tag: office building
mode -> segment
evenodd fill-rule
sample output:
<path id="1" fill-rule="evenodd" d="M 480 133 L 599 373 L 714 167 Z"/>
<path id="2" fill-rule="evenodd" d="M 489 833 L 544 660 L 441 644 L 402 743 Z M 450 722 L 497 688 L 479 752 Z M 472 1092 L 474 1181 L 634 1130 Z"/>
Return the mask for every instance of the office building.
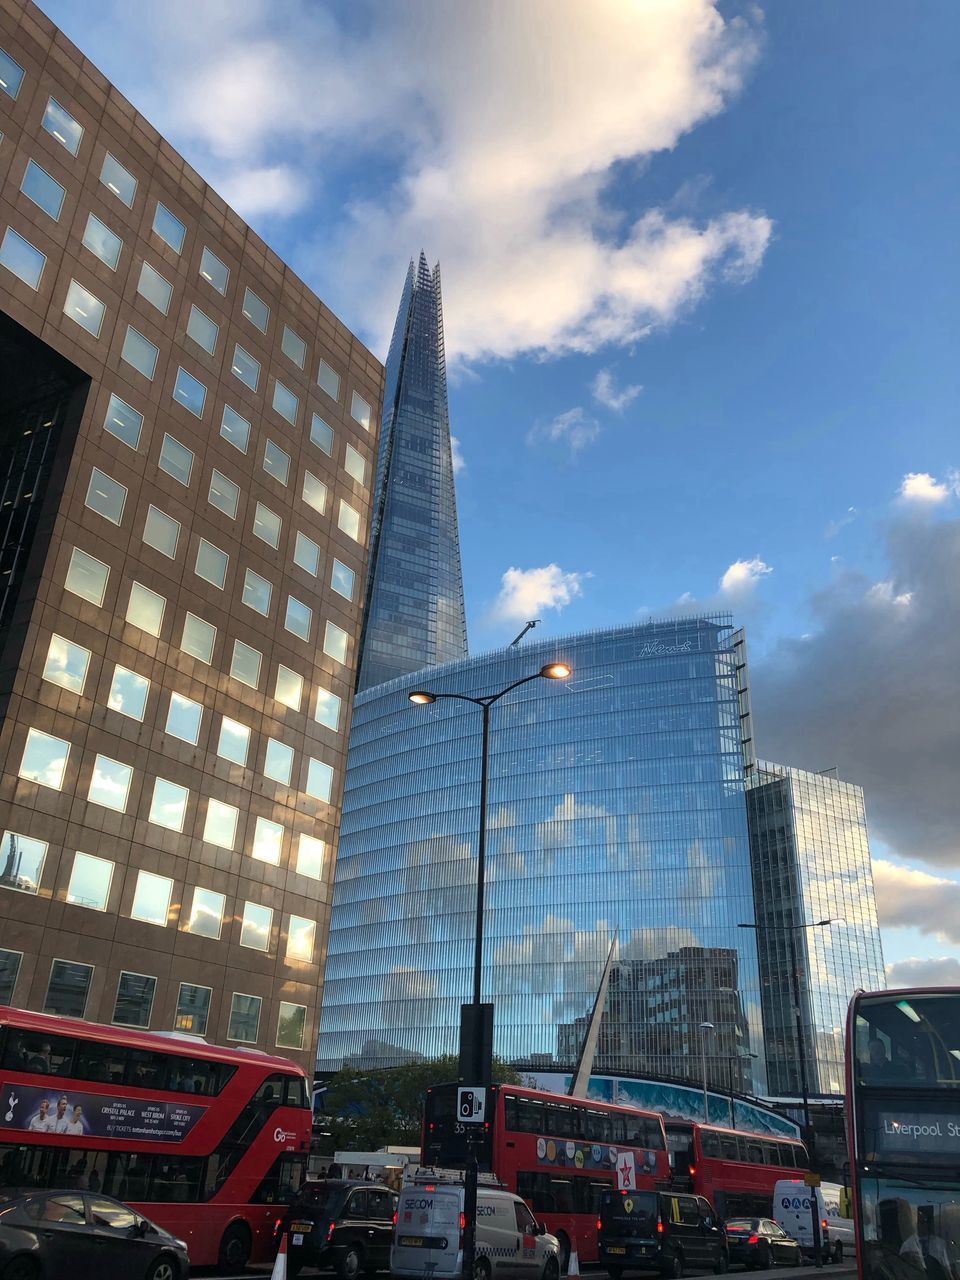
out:
<path id="1" fill-rule="evenodd" d="M 856 988 L 875 990 L 886 986 L 862 788 L 829 775 L 760 762 L 751 772 L 747 795 L 759 953 L 768 1085 L 772 1096 L 799 1096 L 802 1085 L 798 1033 L 793 994 L 794 959 L 800 997 L 802 1041 L 809 1092 L 834 1095 L 844 1093 L 844 1033 L 848 1003 Z M 799 927 L 830 919 L 836 922 L 822 927 Z"/>
<path id="2" fill-rule="evenodd" d="M 410 263 L 387 360 L 383 422 L 377 466 L 359 686 L 362 690 L 419 669 L 466 657 L 467 643 L 448 409 L 439 265 L 431 272 L 422 253 L 417 267 Z"/>
<path id="3" fill-rule="evenodd" d="M 0 1002 L 131 1026 L 187 1031 L 312 1059 L 363 597 L 383 367 L 32 3 L 7 0 L 0 12 L 0 859 Z"/>

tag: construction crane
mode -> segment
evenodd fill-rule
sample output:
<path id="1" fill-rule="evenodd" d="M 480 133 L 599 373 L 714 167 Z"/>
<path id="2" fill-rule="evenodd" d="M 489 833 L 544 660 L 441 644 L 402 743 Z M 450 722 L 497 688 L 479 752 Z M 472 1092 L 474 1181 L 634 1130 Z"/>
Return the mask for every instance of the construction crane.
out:
<path id="1" fill-rule="evenodd" d="M 524 638 L 527 633 L 540 623 L 541 619 L 535 619 L 527 622 L 523 629 L 515 639 L 511 643 L 508 647 L 515 647 Z"/>

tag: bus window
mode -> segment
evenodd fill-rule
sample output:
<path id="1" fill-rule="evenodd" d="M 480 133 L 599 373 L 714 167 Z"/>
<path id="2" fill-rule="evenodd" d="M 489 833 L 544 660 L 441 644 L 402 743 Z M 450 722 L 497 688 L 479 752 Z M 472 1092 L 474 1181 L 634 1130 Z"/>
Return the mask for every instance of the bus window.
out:
<path id="1" fill-rule="evenodd" d="M 763 1151 L 763 1144 L 758 1140 L 748 1138 L 746 1142 L 746 1158 L 748 1163 L 757 1164 L 764 1164 Z"/>
<path id="2" fill-rule="evenodd" d="M 577 1178 L 573 1183 L 574 1206 L 574 1212 L 591 1214 L 594 1218 L 598 1214 L 602 1195 L 610 1190 L 610 1183 L 591 1181 L 584 1178 Z"/>
<path id="3" fill-rule="evenodd" d="M 8 1034 L 3 1063 L 7 1069 L 63 1076 L 70 1076 L 76 1043 L 70 1038 L 37 1032 L 11 1030 Z"/>
<path id="4" fill-rule="evenodd" d="M 740 1153 L 738 1140 L 736 1136 L 724 1134 L 719 1136 L 721 1153 L 722 1158 L 731 1161 L 740 1161 Z"/>
<path id="5" fill-rule="evenodd" d="M 77 1048 L 77 1055 L 74 1075 L 79 1078 L 96 1081 L 117 1084 L 123 1083 L 126 1064 L 126 1050 L 115 1046 L 93 1041 L 79 1041 Z"/>
<path id="6" fill-rule="evenodd" d="M 625 1116 L 618 1114 L 611 1114 L 609 1117 L 609 1123 L 612 1141 L 619 1143 L 623 1143 L 629 1141 L 627 1134 L 627 1124 Z"/>
<path id="7" fill-rule="evenodd" d="M 722 1156 L 720 1135 L 714 1132 L 708 1131 L 702 1131 L 701 1136 L 701 1145 L 704 1157 L 713 1158 L 721 1158 Z"/>
<path id="8" fill-rule="evenodd" d="M 574 1116 L 572 1107 L 555 1104 L 547 1103 L 545 1119 L 546 1123 L 545 1132 L 551 1136 L 566 1138 L 574 1136 Z"/>
<path id="9" fill-rule="evenodd" d="M 528 1098 L 518 1097 L 517 1102 L 517 1131 L 539 1134 L 544 1133 L 544 1108 L 542 1103 Z"/>
<path id="10" fill-rule="evenodd" d="M 307 1095 L 305 1082 L 301 1077 L 291 1076 L 286 1078 L 284 1101 L 285 1105 L 304 1108 L 310 1108 L 310 1101 Z"/>
<path id="11" fill-rule="evenodd" d="M 772 1142 L 766 1142 L 762 1144 L 764 1162 L 768 1165 L 780 1166 L 779 1146 Z"/>
<path id="12" fill-rule="evenodd" d="M 781 1166 L 787 1168 L 792 1168 L 796 1167 L 795 1150 L 791 1144 L 784 1143 L 779 1145 L 779 1158 Z"/>
<path id="13" fill-rule="evenodd" d="M 574 1196 L 572 1180 L 550 1178 L 550 1190 L 555 1212 L 570 1213 L 574 1212 Z"/>
<path id="14" fill-rule="evenodd" d="M 166 1055 L 155 1053 L 146 1050 L 128 1049 L 125 1082 L 129 1085 L 147 1089 L 162 1089 L 166 1087 L 168 1075 L 168 1059 Z"/>

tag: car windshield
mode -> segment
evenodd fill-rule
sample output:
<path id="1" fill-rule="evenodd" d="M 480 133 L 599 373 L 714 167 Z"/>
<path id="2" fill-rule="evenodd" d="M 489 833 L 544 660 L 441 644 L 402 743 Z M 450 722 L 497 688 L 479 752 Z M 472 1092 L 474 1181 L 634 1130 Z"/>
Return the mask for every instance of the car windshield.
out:
<path id="1" fill-rule="evenodd" d="M 308 1207 L 312 1212 L 333 1217 L 342 1205 L 346 1190 L 345 1186 L 320 1183 L 306 1183 L 300 1189 L 296 1198 L 296 1204 L 304 1207 Z"/>
<path id="2" fill-rule="evenodd" d="M 637 1235 L 651 1235 L 655 1233 L 658 1210 L 657 1196 L 653 1193 L 641 1192 L 631 1194 L 605 1193 L 601 1202 L 601 1219 L 603 1223 L 623 1233 Z"/>

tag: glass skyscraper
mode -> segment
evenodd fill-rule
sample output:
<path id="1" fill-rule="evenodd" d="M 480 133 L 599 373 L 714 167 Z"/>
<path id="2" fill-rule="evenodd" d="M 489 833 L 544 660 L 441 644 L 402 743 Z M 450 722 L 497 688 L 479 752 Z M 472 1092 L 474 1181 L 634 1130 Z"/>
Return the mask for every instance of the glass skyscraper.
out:
<path id="1" fill-rule="evenodd" d="M 761 762 L 752 773 L 747 796 L 763 1002 L 763 1016 L 769 1090 L 772 1095 L 798 1096 L 801 1086 L 797 1028 L 792 989 L 790 932 L 793 925 L 799 982 L 801 1022 L 809 1091 L 838 1095 L 844 1091 L 844 1029 L 848 1002 L 858 986 L 872 991 L 886 986 L 862 788 L 834 777 Z M 830 918 L 838 922 L 821 928 L 796 928 Z"/>
<path id="2" fill-rule="evenodd" d="M 726 1088 L 733 1058 L 757 1052 L 736 1082 L 760 1091 L 765 1086 L 756 934 L 736 926 L 754 920 L 743 774 L 749 729 L 742 636 L 725 615 L 637 625 L 497 651 L 368 688 L 356 697 L 333 905 L 319 1049 L 321 1070 L 349 1062 L 376 1067 L 457 1050 L 460 1004 L 470 997 L 473 953 L 480 740 L 479 710 L 448 699 L 418 708 L 406 696 L 417 687 L 477 694 L 492 692 L 556 659 L 574 668 L 569 682 L 534 681 L 496 704 L 491 721 L 488 852 L 483 994 L 496 1004 L 495 1052 L 510 1060 L 568 1063 L 579 1043 L 578 1025 L 590 1012 L 614 934 L 618 939 L 617 980 L 611 984 L 602 1067 L 700 1080 L 700 1021 L 715 1024 L 705 1048 L 711 1081 Z"/>
<path id="3" fill-rule="evenodd" d="M 410 263 L 387 359 L 383 417 L 377 464 L 364 627 L 357 688 L 364 689 L 420 669 L 464 657 L 468 653 L 448 410 L 439 265 L 431 272 L 422 252 L 417 269 Z"/>

